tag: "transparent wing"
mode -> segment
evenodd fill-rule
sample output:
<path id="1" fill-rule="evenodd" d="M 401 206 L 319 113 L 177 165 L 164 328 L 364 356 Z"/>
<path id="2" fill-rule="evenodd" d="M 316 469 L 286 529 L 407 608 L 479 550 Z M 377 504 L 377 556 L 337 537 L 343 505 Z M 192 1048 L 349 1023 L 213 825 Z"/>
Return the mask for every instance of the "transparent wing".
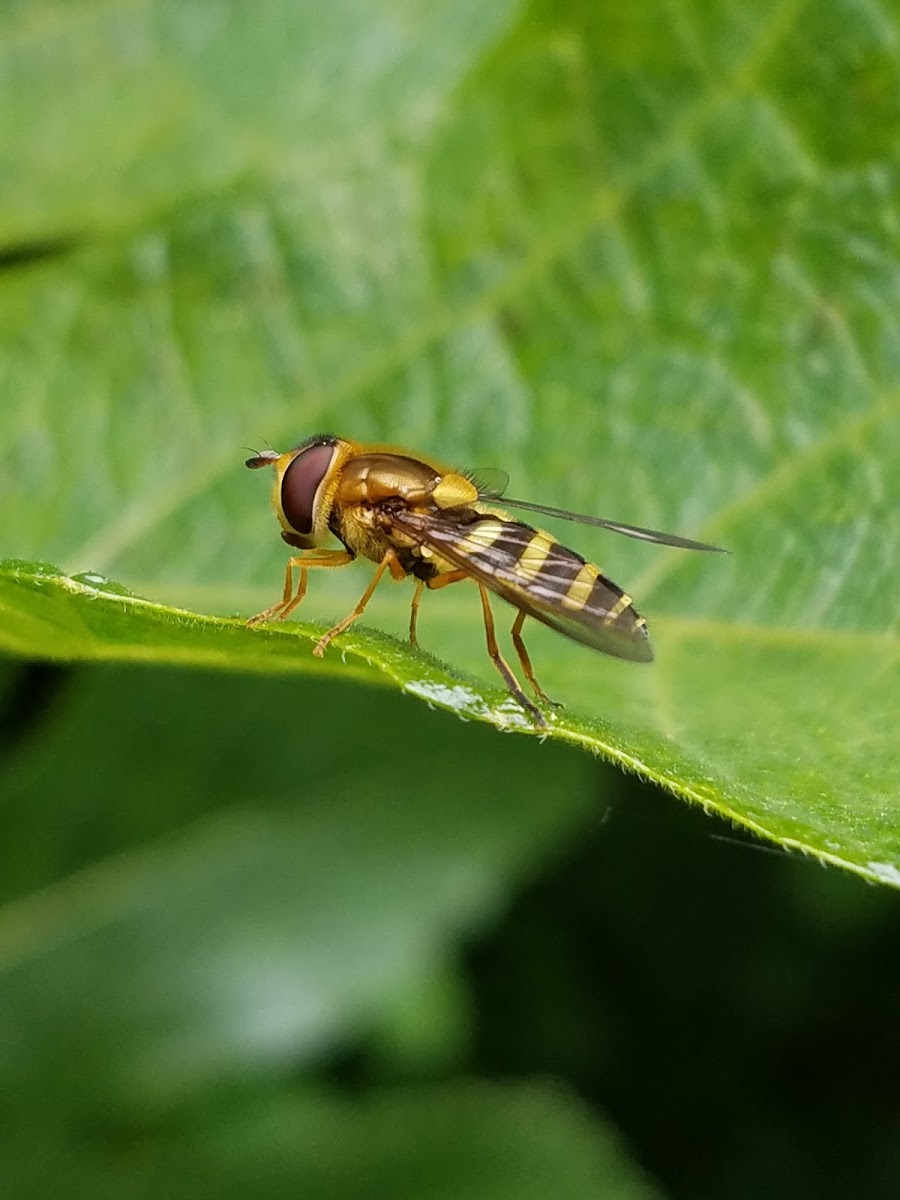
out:
<path id="1" fill-rule="evenodd" d="M 651 661 L 652 655 L 645 623 L 622 590 L 582 558 L 547 535 L 523 523 L 491 515 L 457 518 L 446 512 L 434 515 L 403 511 L 391 515 L 398 528 L 453 566 L 462 570 L 519 609 L 571 639 L 609 655 L 636 661 Z"/>
<path id="2" fill-rule="evenodd" d="M 590 526 L 599 527 L 640 540 L 685 549 L 708 552 L 729 553 L 724 548 L 663 532 L 521 500 L 507 498 L 503 494 L 508 483 L 508 474 L 494 469 L 482 469 L 468 474 L 479 490 L 479 499 L 488 503 L 501 500 L 504 507 L 522 510 Z"/>

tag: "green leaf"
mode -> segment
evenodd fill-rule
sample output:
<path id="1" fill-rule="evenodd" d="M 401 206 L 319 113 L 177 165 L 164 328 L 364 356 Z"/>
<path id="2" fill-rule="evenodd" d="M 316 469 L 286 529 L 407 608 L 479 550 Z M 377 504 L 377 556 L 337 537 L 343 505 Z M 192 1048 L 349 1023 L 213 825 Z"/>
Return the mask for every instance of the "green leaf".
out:
<path id="1" fill-rule="evenodd" d="M 155 1 L 125 14 L 98 3 L 19 6 L 0 25 L 4 161 L 0 224 L 9 252 L 0 288 L 2 555 L 111 575 L 159 606 L 112 602 L 19 575 L 6 645 L 35 654 L 121 658 L 141 647 L 160 662 L 202 653 L 224 665 L 334 672 L 307 660 L 309 631 L 255 631 L 173 615 L 169 606 L 246 616 L 277 598 L 285 557 L 259 481 L 241 471 L 241 447 L 267 440 L 280 449 L 323 427 L 359 439 L 406 443 L 452 463 L 506 467 L 516 495 L 721 542 L 733 552 L 726 560 L 663 550 L 568 527 L 561 534 L 628 588 L 649 620 L 659 661 L 650 669 L 605 660 L 537 629 L 528 642 L 543 686 L 568 705 L 550 734 L 588 744 L 765 835 L 888 883 L 900 883 L 900 768 L 896 754 L 900 444 L 898 344 L 900 33 L 895 13 L 853 0 L 751 4 L 464 3 L 337 2 L 322 19 L 285 0 L 252 6 Z M 449 670 L 365 632 L 347 636 L 348 678 L 387 668 L 394 680 L 457 688 L 466 670 L 467 710 L 497 720 L 498 702 L 473 596 L 461 588 L 429 598 L 420 637 Z M 347 611 L 366 584 L 356 567 L 313 582 L 303 618 L 320 624 Z M 366 614 L 370 628 L 401 634 L 409 595 L 387 586 Z"/>
<path id="2" fill-rule="evenodd" d="M 460 937 L 495 920 L 516 887 L 565 844 L 596 808 L 589 761 L 557 747 L 497 736 L 482 726 L 440 719 L 409 698 L 329 680 L 94 668 L 51 705 L 41 732 L 6 755 L 0 875 L 0 1076 L 5 1106 L 40 1114 L 47 1107 L 135 1120 L 213 1087 L 315 1063 L 329 1049 L 372 1031 L 400 1002 L 441 974 Z"/>
<path id="3" fill-rule="evenodd" d="M 463 1085 L 378 1094 L 362 1102 L 341 1102 L 329 1096 L 256 1098 L 256 1108 L 233 1106 L 205 1123 L 194 1121 L 178 1136 L 144 1136 L 138 1144 L 69 1146 L 57 1137 L 51 1144 L 6 1140 L 0 1157 L 11 1196 L 65 1193 L 72 1197 L 183 1197 L 311 1196 L 321 1200 L 354 1200 L 362 1194 L 373 1200 L 459 1200 L 542 1200 L 551 1195 L 577 1200 L 613 1196 L 620 1200 L 652 1200 L 660 1195 L 626 1154 L 618 1137 L 574 1102 L 547 1087 Z"/>

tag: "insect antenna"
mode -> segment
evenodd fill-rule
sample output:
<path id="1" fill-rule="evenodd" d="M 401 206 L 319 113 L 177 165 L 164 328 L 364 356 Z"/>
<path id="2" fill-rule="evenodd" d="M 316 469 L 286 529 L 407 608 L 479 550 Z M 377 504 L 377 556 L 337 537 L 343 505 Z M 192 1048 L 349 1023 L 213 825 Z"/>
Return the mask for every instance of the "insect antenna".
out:
<path id="1" fill-rule="evenodd" d="M 250 447 L 244 447 L 242 448 L 250 452 L 252 456 L 245 461 L 245 466 L 253 469 L 257 469 L 269 465 L 280 457 L 279 453 L 273 449 L 259 451 Z"/>

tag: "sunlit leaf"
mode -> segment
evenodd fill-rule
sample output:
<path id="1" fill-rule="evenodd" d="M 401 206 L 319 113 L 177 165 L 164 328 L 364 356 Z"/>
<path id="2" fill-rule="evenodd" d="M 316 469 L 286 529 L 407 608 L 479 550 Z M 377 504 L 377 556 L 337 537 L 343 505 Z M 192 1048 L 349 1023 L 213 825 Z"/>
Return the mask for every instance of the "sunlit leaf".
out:
<path id="1" fill-rule="evenodd" d="M 257 669 L 345 671 L 348 681 L 377 668 L 404 687 L 426 678 L 425 699 L 451 698 L 450 705 L 505 724 L 470 591 L 428 597 L 421 638 L 446 669 L 365 632 L 346 638 L 347 663 L 311 664 L 308 632 L 256 631 L 174 615 L 168 607 L 245 616 L 277 598 L 285 556 L 259 480 L 241 470 L 242 445 L 287 445 L 318 429 L 412 445 L 455 464 L 506 468 L 516 495 L 726 544 L 729 558 L 689 555 L 566 527 L 565 536 L 630 591 L 649 621 L 659 660 L 649 669 L 605 660 L 536 630 L 531 651 L 541 683 L 567 705 L 550 734 L 587 743 L 752 828 L 888 883 L 900 880 L 900 768 L 895 751 L 897 716 L 900 419 L 898 363 L 900 41 L 893 12 L 850 0 L 818 4 L 467 4 L 335 3 L 324 18 L 284 0 L 252 7 L 154 2 L 126 14 L 98 3 L 18 6 L 0 26 L 6 157 L 0 223 L 10 253 L 0 284 L 0 465 L 4 480 L 0 552 L 111 576 L 161 607 L 94 600 L 66 583 L 39 586 L 18 575 L 4 643 L 29 655 L 199 661 Z M 313 581 L 303 618 L 318 623 L 345 612 L 365 585 L 362 568 Z M 369 628 L 401 633 L 409 593 L 386 587 L 367 613 Z M 91 603 L 103 628 L 80 636 Z"/>

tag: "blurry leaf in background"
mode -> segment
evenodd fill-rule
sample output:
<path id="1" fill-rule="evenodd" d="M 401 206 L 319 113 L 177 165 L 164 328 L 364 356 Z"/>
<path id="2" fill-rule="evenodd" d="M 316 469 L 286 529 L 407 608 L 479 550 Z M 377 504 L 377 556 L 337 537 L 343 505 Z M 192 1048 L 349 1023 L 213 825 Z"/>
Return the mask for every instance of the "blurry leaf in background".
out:
<path id="1" fill-rule="evenodd" d="M 440 755 L 429 732 L 440 721 L 412 702 L 334 684 L 95 670 L 68 680 L 46 712 L 51 728 L 40 743 L 24 741 L 5 771 L 3 889 L 6 903 L 0 912 L 0 1070 L 4 1083 L 3 1127 L 13 1135 L 0 1156 L 11 1195 L 65 1184 L 67 1195 L 93 1195 L 140 1195 L 166 1178 L 168 1195 L 200 1180 L 221 1195 L 243 1194 L 241 1186 L 299 1188 L 305 1194 L 353 1197 L 365 1177 L 368 1195 L 484 1195 L 546 1195 L 556 1185 L 587 1198 L 606 1183 L 622 1195 L 651 1196 L 613 1139 L 549 1093 L 437 1088 L 409 1098 L 386 1095 L 355 1107 L 312 1096 L 307 1107 L 254 1092 L 269 1077 L 282 1081 L 355 1035 L 377 1031 L 384 1017 L 437 976 L 460 934 L 496 919 L 514 886 L 568 839 L 592 807 L 586 759 L 457 724 L 444 731 Z M 36 683 L 30 670 L 7 686 L 12 698 Z M 81 1141 L 53 1128 L 78 1113 Z M 190 1111 L 206 1096 L 213 1109 L 200 1123 Z M 345 752 L 347 728 L 355 730 L 353 756 Z M 396 742 L 403 748 L 397 760 L 384 750 Z M 138 1128 L 143 1151 L 129 1152 Z"/>
<path id="2" fill-rule="evenodd" d="M 167 1131 L 142 1145 L 140 1156 L 124 1158 L 121 1143 L 99 1139 L 75 1153 L 63 1143 L 24 1142 L 0 1149 L 0 1168 L 19 1194 L 46 1195 L 59 1187 L 70 1197 L 185 1197 L 307 1196 L 351 1200 L 417 1200 L 425 1196 L 440 1200 L 542 1200 L 549 1195 L 584 1200 L 614 1195 L 618 1200 L 659 1200 L 661 1194 L 628 1159 L 619 1137 L 555 1088 L 469 1084 L 440 1088 L 404 1089 L 349 1103 L 311 1090 L 307 1097 L 243 1097 L 221 1106 L 214 1121 L 194 1121 L 178 1135 Z"/>
<path id="3" fill-rule="evenodd" d="M 0 946 L 3 1038 L 0 1061 L 7 1097 L 41 1106 L 49 1090 L 73 1104 L 128 1107 L 164 1103 L 203 1081 L 315 1061 L 328 1047 L 375 1022 L 382 1007 L 435 972 L 460 934 L 496 919 L 517 881 L 563 843 L 593 806 L 587 782 L 589 762 L 562 750 L 495 736 L 487 730 L 449 722 L 438 749 L 431 730 L 442 720 L 408 699 L 333 684 L 96 670 L 82 677 L 57 716 L 54 734 L 21 751 L 17 768 L 6 772 Z M 73 980 L 92 981 L 73 995 Z"/>

